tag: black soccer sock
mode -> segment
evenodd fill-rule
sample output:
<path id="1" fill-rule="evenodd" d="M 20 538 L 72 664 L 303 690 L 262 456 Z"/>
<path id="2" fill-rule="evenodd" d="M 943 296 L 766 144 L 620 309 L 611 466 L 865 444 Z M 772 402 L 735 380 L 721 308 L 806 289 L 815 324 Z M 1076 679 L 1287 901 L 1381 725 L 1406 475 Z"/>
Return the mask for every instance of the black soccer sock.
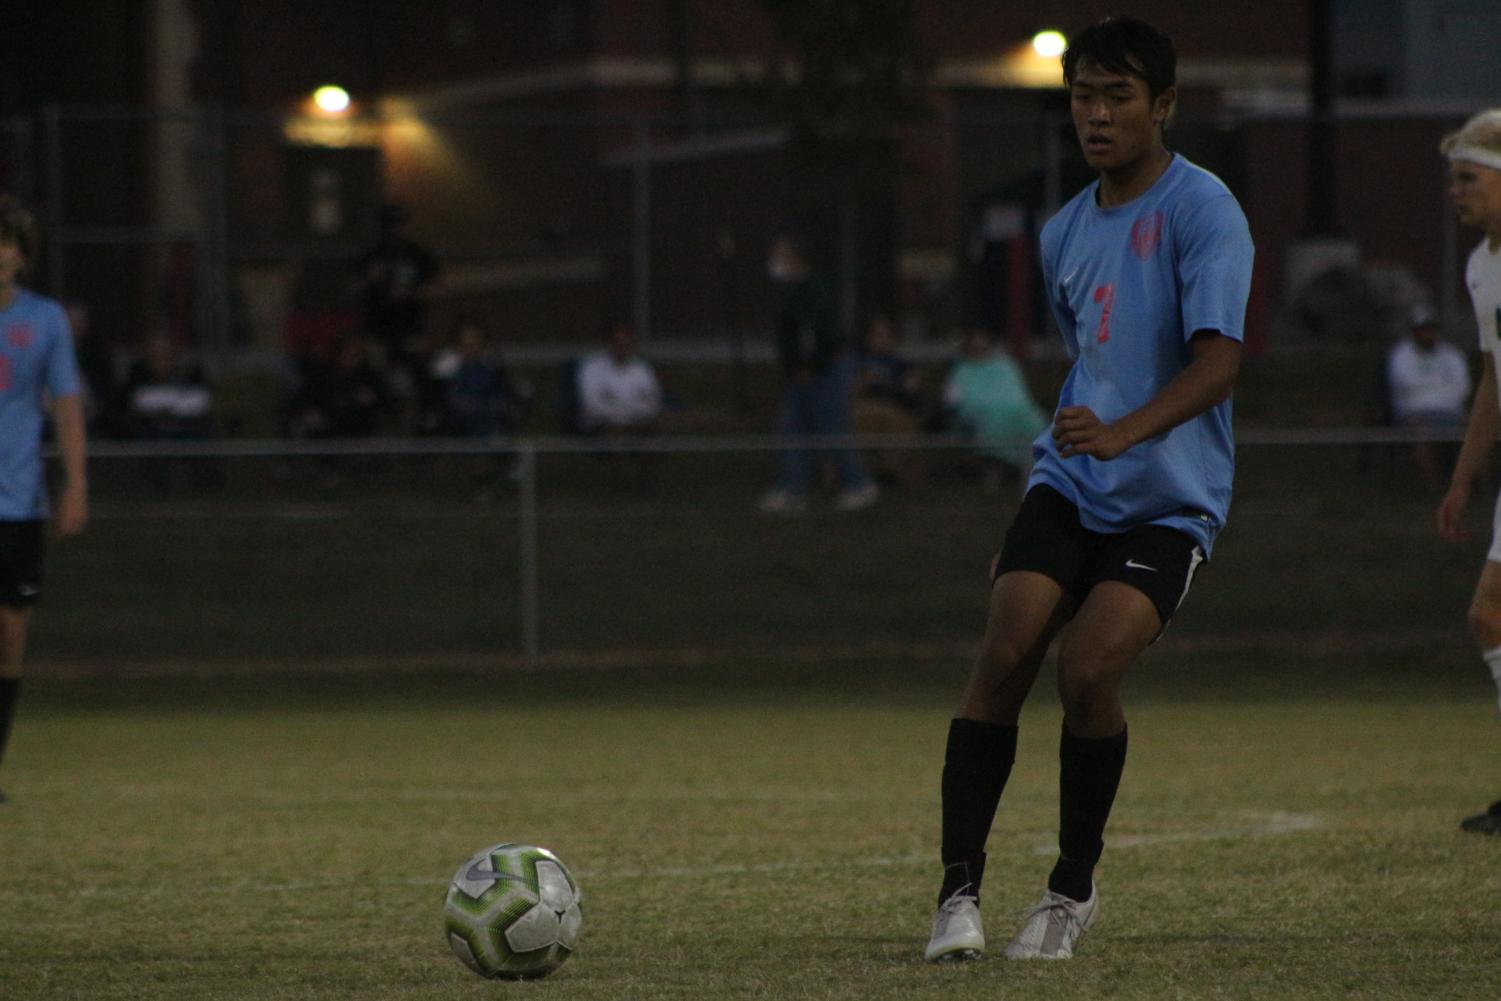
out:
<path id="1" fill-rule="evenodd" d="M 1015 760 L 1018 727 L 960 718 L 951 720 L 941 783 L 942 801 L 942 829 L 941 856 L 946 870 L 939 898 L 940 903 L 967 885 L 968 892 L 978 897 L 985 861 L 984 849 L 1000 798 Z"/>
<path id="2" fill-rule="evenodd" d="M 0 758 L 2 760 L 11 727 L 15 706 L 19 698 L 19 693 L 21 682 L 21 678 L 0 678 Z"/>
<path id="3" fill-rule="evenodd" d="M 1051 891 L 1078 901 L 1086 901 L 1092 892 L 1093 870 L 1103 850 L 1102 836 L 1120 783 L 1127 751 L 1127 730 L 1111 737 L 1093 739 L 1076 737 L 1070 733 L 1065 724 L 1060 745 L 1060 857 L 1049 878 L 1048 886 Z"/>

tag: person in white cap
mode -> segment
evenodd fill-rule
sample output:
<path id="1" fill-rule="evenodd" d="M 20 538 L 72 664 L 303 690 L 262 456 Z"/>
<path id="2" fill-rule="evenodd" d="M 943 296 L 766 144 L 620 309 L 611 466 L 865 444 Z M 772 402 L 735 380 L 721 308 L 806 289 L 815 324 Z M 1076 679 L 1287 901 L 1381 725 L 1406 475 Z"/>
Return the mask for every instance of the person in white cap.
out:
<path id="1" fill-rule="evenodd" d="M 1429 434 L 1454 433 L 1464 428 L 1472 382 L 1468 363 L 1462 351 L 1441 337 L 1437 317 L 1430 305 L 1418 304 L 1408 314 L 1408 333 L 1393 346 L 1387 356 L 1386 375 L 1392 422 L 1395 426 Z M 1414 457 L 1424 486 L 1437 492 L 1445 487 L 1439 453 L 1431 440 L 1414 441 Z"/>
<path id="2" fill-rule="evenodd" d="M 1440 148 L 1449 161 L 1450 191 L 1460 223 L 1481 229 L 1485 235 L 1469 257 L 1465 276 L 1478 325 L 1480 347 L 1486 358 L 1459 455 L 1447 492 L 1436 511 L 1439 533 L 1450 539 L 1464 538 L 1463 514 L 1477 477 L 1489 459 L 1501 429 L 1501 403 L 1498 399 L 1498 368 L 1501 364 L 1501 108 L 1477 114 L 1443 141 Z M 1469 625 L 1500 690 L 1501 686 L 1501 508 L 1498 504 L 1490 547 L 1469 611 Z M 1501 803 L 1499 799 L 1484 813 L 1462 820 L 1463 830 L 1501 836 Z"/>

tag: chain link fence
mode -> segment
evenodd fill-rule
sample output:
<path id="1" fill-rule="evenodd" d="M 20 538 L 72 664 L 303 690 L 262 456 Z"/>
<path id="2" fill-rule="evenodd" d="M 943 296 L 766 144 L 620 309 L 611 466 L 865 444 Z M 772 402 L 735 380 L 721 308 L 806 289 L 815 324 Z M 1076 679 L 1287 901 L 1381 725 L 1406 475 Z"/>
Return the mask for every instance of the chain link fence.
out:
<path id="1" fill-rule="evenodd" d="M 781 440 L 762 438 L 585 442 L 542 438 L 503 442 L 186 443 L 170 447 L 104 446 L 94 461 L 95 519 L 86 535 L 53 546 L 46 602 L 36 619 L 35 658 L 42 663 L 130 672 L 188 665 L 213 670 L 240 662 L 264 670 L 630 661 L 685 665 L 734 658 L 857 658 L 875 655 L 968 660 L 983 627 L 987 600 L 986 566 L 1020 500 L 1016 475 L 988 478 L 970 443 L 950 438 L 869 438 L 857 441 L 868 453 L 909 458 L 920 475 L 886 487 L 878 504 L 851 514 L 833 510 L 831 484 L 802 517 L 772 517 L 757 511 L 757 498 L 773 483 Z M 1414 475 L 1414 436 L 1390 431 L 1243 432 L 1231 521 L 1169 636 L 1174 644 L 1261 649 L 1427 648 L 1465 643 L 1464 610 L 1489 539 L 1489 499 L 1476 498 L 1470 542 L 1444 544 L 1432 526 L 1436 497 Z M 851 443 L 821 438 L 800 443 L 823 452 Z"/>

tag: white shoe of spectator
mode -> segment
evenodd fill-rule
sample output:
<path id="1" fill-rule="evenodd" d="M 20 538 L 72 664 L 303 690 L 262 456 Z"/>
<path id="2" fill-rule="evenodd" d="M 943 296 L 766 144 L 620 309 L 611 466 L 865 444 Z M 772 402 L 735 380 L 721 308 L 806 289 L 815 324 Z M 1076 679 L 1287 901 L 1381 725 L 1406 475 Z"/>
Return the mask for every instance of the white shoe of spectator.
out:
<path id="1" fill-rule="evenodd" d="M 880 491 L 877 485 L 872 481 L 867 481 L 861 485 L 847 488 L 838 495 L 834 502 L 834 510 L 844 512 L 858 511 L 869 507 L 876 503 L 880 495 Z"/>
<path id="2" fill-rule="evenodd" d="M 758 503 L 759 510 L 764 513 L 778 515 L 794 515 L 804 513 L 807 509 L 807 501 L 805 497 L 790 492 L 781 488 L 777 488 L 770 491 L 761 497 Z"/>

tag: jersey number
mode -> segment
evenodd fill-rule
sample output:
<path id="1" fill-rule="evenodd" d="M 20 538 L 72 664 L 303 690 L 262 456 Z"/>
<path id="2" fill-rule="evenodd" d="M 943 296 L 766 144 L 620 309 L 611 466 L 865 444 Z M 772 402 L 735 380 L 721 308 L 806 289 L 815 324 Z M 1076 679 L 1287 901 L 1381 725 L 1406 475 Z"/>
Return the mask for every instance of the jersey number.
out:
<path id="1" fill-rule="evenodd" d="M 1097 331 L 1097 343 L 1106 343 L 1109 339 L 1109 321 L 1115 295 L 1115 287 L 1112 283 L 1096 288 L 1093 293 L 1094 302 L 1103 304 Z"/>

